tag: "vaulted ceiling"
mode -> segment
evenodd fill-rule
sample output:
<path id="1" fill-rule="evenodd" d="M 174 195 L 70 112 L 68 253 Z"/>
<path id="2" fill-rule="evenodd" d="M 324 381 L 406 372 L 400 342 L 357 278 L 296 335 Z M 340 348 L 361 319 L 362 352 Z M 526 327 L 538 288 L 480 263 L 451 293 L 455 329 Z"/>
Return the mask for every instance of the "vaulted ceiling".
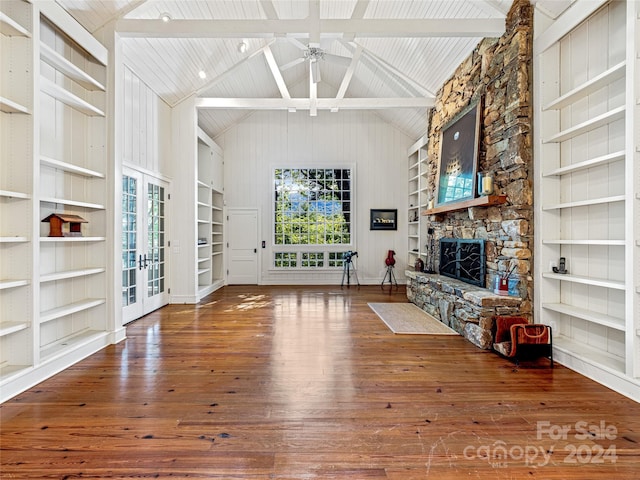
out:
<path id="1" fill-rule="evenodd" d="M 504 18 L 513 0 L 71 0 L 56 0 L 92 34 L 112 24 L 122 39 L 124 62 L 171 107 L 195 94 L 200 97 L 199 122 L 202 128 L 214 138 L 256 109 L 278 109 L 308 112 L 311 116 L 326 110 L 337 114 L 342 109 L 369 109 L 416 140 L 426 133 L 427 109 L 432 106 L 435 93 L 482 38 L 500 36 L 504 30 Z"/>

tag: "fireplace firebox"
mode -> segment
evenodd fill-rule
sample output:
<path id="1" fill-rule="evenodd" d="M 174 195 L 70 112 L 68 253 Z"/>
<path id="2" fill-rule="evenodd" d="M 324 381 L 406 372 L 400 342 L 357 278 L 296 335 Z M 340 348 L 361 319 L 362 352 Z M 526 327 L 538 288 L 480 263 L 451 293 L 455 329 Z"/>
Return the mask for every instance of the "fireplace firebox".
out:
<path id="1" fill-rule="evenodd" d="M 440 241 L 440 264 L 439 273 L 462 281 L 470 284 L 485 287 L 485 268 L 486 263 L 485 246 L 484 240 L 480 239 L 464 239 L 442 238 Z"/>

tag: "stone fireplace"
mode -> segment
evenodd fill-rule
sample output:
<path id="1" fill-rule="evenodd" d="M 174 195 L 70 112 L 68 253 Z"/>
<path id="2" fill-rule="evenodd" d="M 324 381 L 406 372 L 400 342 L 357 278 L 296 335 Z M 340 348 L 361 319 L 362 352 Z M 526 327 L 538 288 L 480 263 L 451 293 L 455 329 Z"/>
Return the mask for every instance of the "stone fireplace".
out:
<path id="1" fill-rule="evenodd" d="M 497 204 L 472 203 L 469 207 L 439 209 L 436 213 L 423 212 L 424 231 L 428 231 L 439 251 L 433 255 L 435 274 L 408 271 L 407 293 L 409 300 L 450 326 L 481 348 L 491 348 L 495 315 L 517 315 L 531 319 L 533 292 L 532 269 L 533 233 L 533 186 L 532 107 L 533 9 L 529 0 L 514 0 L 505 22 L 505 33 L 499 38 L 484 38 L 471 55 L 461 63 L 453 75 L 436 94 L 434 108 L 430 111 L 427 150 L 429 165 L 427 202 L 435 199 L 440 151 L 441 132 L 449 122 L 474 101 L 482 98 L 477 171 L 494 177 L 494 195 L 504 196 L 504 202 Z M 484 251 L 483 273 L 479 263 L 464 267 L 452 256 L 476 243 L 482 243 Z M 489 289 L 495 277 L 512 271 L 510 278 L 514 283 L 509 296 L 496 295 Z M 449 270 L 477 270 L 473 275 L 449 275 Z M 478 277 L 482 280 L 471 285 L 460 280 L 463 276 Z"/>

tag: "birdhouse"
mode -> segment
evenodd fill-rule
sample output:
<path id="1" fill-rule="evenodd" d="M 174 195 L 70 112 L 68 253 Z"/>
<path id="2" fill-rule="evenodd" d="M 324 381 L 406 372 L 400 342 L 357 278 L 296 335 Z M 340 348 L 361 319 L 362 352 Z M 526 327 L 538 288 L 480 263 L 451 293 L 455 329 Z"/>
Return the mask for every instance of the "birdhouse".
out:
<path id="1" fill-rule="evenodd" d="M 61 214 L 53 213 L 41 221 L 50 223 L 50 228 L 49 237 L 82 237 L 81 224 L 84 223 L 88 223 L 88 221 L 77 215 L 69 214 Z M 68 227 L 64 226 L 68 223 Z"/>

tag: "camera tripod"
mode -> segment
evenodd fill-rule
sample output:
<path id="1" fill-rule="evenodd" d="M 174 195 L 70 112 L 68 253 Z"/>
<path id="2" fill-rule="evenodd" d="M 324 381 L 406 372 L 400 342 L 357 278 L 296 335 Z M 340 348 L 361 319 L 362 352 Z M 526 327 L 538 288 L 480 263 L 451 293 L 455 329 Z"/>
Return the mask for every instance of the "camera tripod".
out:
<path id="1" fill-rule="evenodd" d="M 350 284 L 351 271 L 352 269 L 357 285 L 360 286 L 355 265 L 352 264 L 352 255 L 349 255 L 344 258 L 343 267 L 343 274 L 342 278 L 341 287 L 344 285 L 345 275 L 347 279 L 347 285 L 349 288 Z"/>
<path id="2" fill-rule="evenodd" d="M 394 265 L 387 265 L 385 275 L 381 284 L 381 287 L 384 291 L 384 284 L 388 277 L 388 280 L 390 285 L 390 289 L 394 288 L 393 287 L 394 282 L 395 284 L 396 289 L 398 288 L 398 284 L 395 276 L 394 269 Z"/>

